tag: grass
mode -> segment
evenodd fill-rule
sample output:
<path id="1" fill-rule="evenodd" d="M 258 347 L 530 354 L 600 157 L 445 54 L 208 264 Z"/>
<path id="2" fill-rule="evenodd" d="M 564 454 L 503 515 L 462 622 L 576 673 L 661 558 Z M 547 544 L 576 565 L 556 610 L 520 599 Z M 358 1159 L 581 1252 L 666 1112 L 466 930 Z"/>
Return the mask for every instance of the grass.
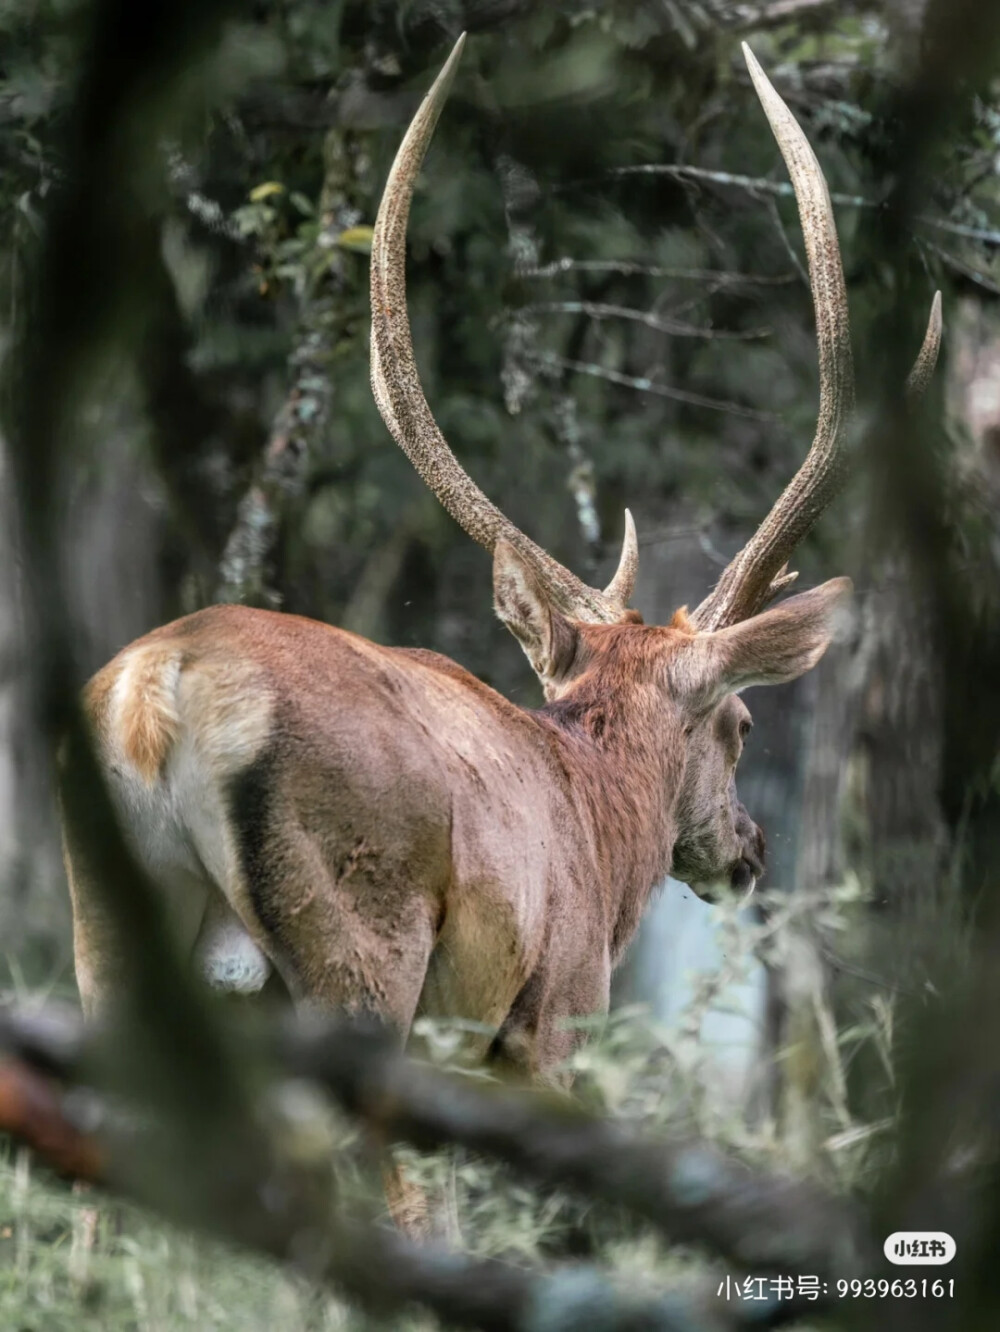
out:
<path id="1" fill-rule="evenodd" d="M 196 1329 L 200 1332 L 341 1332 L 359 1326 L 341 1305 L 269 1264 L 232 1251 L 222 1245 L 185 1235 L 134 1208 L 103 1204 L 97 1209 L 98 1231 L 93 1249 L 82 1252 L 80 1242 L 95 1200 L 74 1193 L 29 1165 L 25 1153 L 6 1153 L 0 1163 L 0 1326 L 7 1332 L 164 1332 L 168 1329 Z"/>
<path id="2" fill-rule="evenodd" d="M 258 1332 L 356 1332 L 373 1327 L 427 1328 L 435 1325 L 416 1315 L 379 1324 L 275 1265 L 177 1230 L 140 1210 L 73 1192 L 10 1145 L 0 1148 L 0 1332 Z M 639 1121 L 652 1129 L 696 1131 L 757 1165 L 780 1169 L 789 1159 L 784 1133 L 766 1116 L 748 1124 L 743 1108 L 722 1090 L 699 1034 L 705 1014 L 750 957 L 750 947 L 772 948 L 789 921 L 751 927 L 721 908 L 725 961 L 720 972 L 699 978 L 689 1007 L 670 1028 L 656 1023 L 641 1009 L 621 1010 L 592 1027 L 591 1038 L 573 1059 L 576 1093 L 596 1111 Z M 493 1163 L 459 1152 L 409 1156 L 411 1171 L 429 1190 L 446 1219 L 447 1241 L 475 1254 L 500 1256 L 512 1261 L 548 1263 L 587 1260 L 634 1286 L 642 1280 L 660 1286 L 721 1277 L 725 1269 L 703 1252 L 667 1244 L 622 1214 L 550 1191 L 536 1190 Z M 862 1048 L 891 1084 L 892 1007 L 881 993 L 872 999 L 869 1014 L 838 1032 L 828 1009 L 816 1022 L 820 1143 L 809 1169 L 837 1188 L 864 1187 L 884 1157 L 891 1136 L 892 1116 L 870 1125 L 852 1120 L 844 1092 L 846 1070 Z M 426 1057 L 442 1065 L 460 1064 L 461 1024 L 433 1024 L 424 1032 Z M 855 894 L 833 896 L 824 909 L 833 918 L 850 909 Z M 97 1234 L 91 1247 L 81 1241 L 96 1215 Z"/>

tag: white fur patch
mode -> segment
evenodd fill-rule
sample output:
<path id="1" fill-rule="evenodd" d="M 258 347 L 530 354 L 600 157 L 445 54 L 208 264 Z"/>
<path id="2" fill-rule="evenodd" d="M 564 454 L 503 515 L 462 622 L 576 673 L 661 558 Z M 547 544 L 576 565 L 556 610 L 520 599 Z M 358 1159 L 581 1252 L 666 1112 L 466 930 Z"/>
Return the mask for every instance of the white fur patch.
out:
<path id="1" fill-rule="evenodd" d="M 240 994 L 254 994 L 262 989 L 270 974 L 271 964 L 257 945 L 234 917 L 213 922 L 201 933 L 196 952 L 197 966 L 212 988 Z"/>

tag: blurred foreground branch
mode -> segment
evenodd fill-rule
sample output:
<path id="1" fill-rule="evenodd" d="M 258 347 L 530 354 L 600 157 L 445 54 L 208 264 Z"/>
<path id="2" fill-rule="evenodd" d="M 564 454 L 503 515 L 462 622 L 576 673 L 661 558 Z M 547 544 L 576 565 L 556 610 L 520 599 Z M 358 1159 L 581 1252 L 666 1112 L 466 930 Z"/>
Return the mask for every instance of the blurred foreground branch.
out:
<path id="1" fill-rule="evenodd" d="M 848 1203 L 793 1177 L 753 1170 L 700 1139 L 653 1139 L 628 1125 L 588 1115 L 568 1096 L 492 1086 L 420 1064 L 401 1053 L 393 1032 L 361 1027 L 342 1018 L 312 1016 L 293 1019 L 268 1031 L 263 1044 L 268 1060 L 278 1064 L 283 1076 L 310 1080 L 330 1093 L 385 1141 L 405 1141 L 425 1151 L 455 1143 L 500 1159 L 538 1183 L 563 1187 L 629 1210 L 677 1241 L 705 1243 L 741 1266 L 757 1270 L 810 1270 L 830 1277 L 859 1269 L 866 1255 L 860 1215 Z M 73 1014 L 7 1014 L 0 1022 L 0 1045 L 39 1069 L 71 1082 L 88 1077 L 107 1038 L 86 1029 Z"/>
<path id="2" fill-rule="evenodd" d="M 383 1137 L 429 1147 L 458 1142 L 496 1156 L 539 1181 L 567 1186 L 629 1209 L 681 1240 L 702 1241 L 755 1271 L 811 1270 L 826 1279 L 863 1269 L 857 1218 L 847 1206 L 802 1183 L 749 1170 L 703 1143 L 655 1141 L 582 1113 L 567 1100 L 489 1088 L 415 1064 L 399 1052 L 391 1035 L 332 1019 L 297 1021 L 272 1030 L 257 1052 L 281 1066 L 257 1115 L 258 1149 L 171 1190 L 163 1182 L 184 1170 L 188 1139 L 161 1119 L 136 1118 L 108 1099 L 106 1049 L 114 1034 L 86 1028 L 75 1015 L 54 1011 L 6 1015 L 0 1021 L 0 1046 L 13 1056 L 0 1064 L 0 1129 L 15 1135 L 62 1175 L 88 1180 L 170 1216 L 295 1265 L 315 1280 L 331 1282 L 369 1308 L 385 1312 L 417 1301 L 453 1325 L 517 1332 L 583 1326 L 612 1329 L 734 1326 L 750 1319 L 739 1307 L 711 1306 L 708 1287 L 666 1295 L 626 1295 L 586 1267 L 543 1274 L 418 1246 L 366 1221 L 348 1221 L 333 1203 L 330 1135 L 317 1130 L 293 1089 L 308 1079 L 330 1091 Z M 794 1300 L 755 1300 L 754 1325 L 783 1321 L 794 1311 Z M 233 1126 L 238 1140 L 247 1141 L 246 1129 Z"/>

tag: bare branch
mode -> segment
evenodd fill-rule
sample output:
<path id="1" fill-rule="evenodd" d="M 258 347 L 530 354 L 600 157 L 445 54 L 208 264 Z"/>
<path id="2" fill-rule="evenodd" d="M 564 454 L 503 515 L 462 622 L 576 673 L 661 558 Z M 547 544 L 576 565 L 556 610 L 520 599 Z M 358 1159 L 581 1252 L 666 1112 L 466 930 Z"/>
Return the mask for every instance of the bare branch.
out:
<path id="1" fill-rule="evenodd" d="M 769 336 L 770 329 L 762 327 L 744 331 L 736 330 L 718 330 L 708 326 L 693 325 L 647 311 L 599 302 L 564 300 L 566 301 L 533 303 L 520 308 L 532 313 L 582 314 L 595 320 L 620 319 L 641 323 L 648 327 L 674 336 L 700 338 L 711 340 L 753 340 Z"/>
<path id="2" fill-rule="evenodd" d="M 951 234 L 978 241 L 995 246 L 1000 245 L 1000 229 L 982 228 L 954 222 L 947 219 L 936 218 L 925 214 L 918 214 L 913 220 L 923 225 L 947 232 Z"/>
<path id="3" fill-rule="evenodd" d="M 625 276 L 636 275 L 715 283 L 721 286 L 750 285 L 784 285 L 795 280 L 793 275 L 758 275 L 720 270 L 651 265 L 621 260 L 585 260 L 562 256 L 544 265 L 519 270 L 518 278 L 547 279 L 569 272 L 614 272 Z"/>
<path id="4" fill-rule="evenodd" d="M 665 164 L 648 163 L 630 165 L 609 169 L 607 174 L 613 176 L 666 176 L 680 180 L 700 181 L 724 187 L 740 189 L 755 196 L 795 197 L 792 186 L 787 182 L 703 168 L 685 164 Z M 992 245 L 1000 245 L 1000 229 L 976 227 L 919 212 L 911 218 L 914 223 Z M 882 208 L 880 201 L 853 194 L 830 192 L 831 203 L 839 206 L 870 210 Z"/>
<path id="5" fill-rule="evenodd" d="M 966 278 L 978 286 L 994 295 L 1000 295 L 1000 284 L 994 279 L 981 272 L 952 253 L 932 242 L 925 239 L 919 242 L 922 247 L 935 255 L 948 268 Z"/>
<path id="6" fill-rule="evenodd" d="M 798 276 L 803 285 L 808 289 L 810 285 L 809 276 L 793 245 L 781 218 L 780 213 L 774 198 L 769 198 L 763 201 L 784 249 Z"/>
<path id="7" fill-rule="evenodd" d="M 755 195 L 773 195 L 785 197 L 794 197 L 793 187 L 787 182 L 706 169 L 690 165 L 672 164 L 635 164 L 610 169 L 607 174 L 615 176 L 663 175 L 681 180 L 692 180 L 741 189 Z M 878 208 L 878 203 L 862 196 L 833 193 L 829 196 L 832 202 L 842 206 L 867 209 Z"/>
<path id="8" fill-rule="evenodd" d="M 349 1109 L 388 1135 L 427 1149 L 455 1143 L 498 1157 L 538 1181 L 582 1191 L 587 1196 L 622 1205 L 679 1240 L 699 1240 L 750 1269 L 765 1267 L 841 1271 L 856 1264 L 862 1243 L 856 1218 L 844 1203 L 787 1177 L 754 1172 L 701 1140 L 672 1141 L 647 1138 L 629 1126 L 584 1114 L 569 1098 L 486 1087 L 467 1078 L 451 1077 L 409 1061 L 390 1043 L 361 1045 L 349 1025 L 325 1022 L 310 1029 L 301 1023 L 285 1030 L 285 1057 L 295 1071 L 319 1080 Z"/>
<path id="9" fill-rule="evenodd" d="M 753 31 L 769 26 L 811 18 L 833 8 L 838 0 L 773 0 L 757 8 L 744 5 L 737 6 L 737 12 L 740 16 L 736 26 L 737 31 Z"/>
<path id="10" fill-rule="evenodd" d="M 550 352 L 542 352 L 538 358 L 540 369 L 567 370 L 600 378 L 638 391 L 645 392 L 693 405 L 750 419 L 768 422 L 778 419 L 774 413 L 763 411 L 725 400 L 714 398 L 665 385 L 648 377 L 630 376 L 593 363 L 583 362 L 562 357 Z"/>

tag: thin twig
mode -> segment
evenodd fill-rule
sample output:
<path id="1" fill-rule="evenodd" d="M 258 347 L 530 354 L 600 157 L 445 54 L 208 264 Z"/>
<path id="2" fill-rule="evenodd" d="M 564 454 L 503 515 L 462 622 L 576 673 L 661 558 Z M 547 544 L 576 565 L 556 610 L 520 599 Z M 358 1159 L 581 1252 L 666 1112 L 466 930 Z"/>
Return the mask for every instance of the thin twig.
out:
<path id="1" fill-rule="evenodd" d="M 519 278 L 547 279 L 569 272 L 612 272 L 627 276 L 634 275 L 716 283 L 723 285 L 784 285 L 796 280 L 793 274 L 761 275 L 710 269 L 652 265 L 622 260 L 585 260 L 564 256 L 537 267 L 518 270 Z"/>
<path id="2" fill-rule="evenodd" d="M 764 202 L 787 255 L 796 270 L 801 281 L 807 289 L 810 289 L 810 279 L 791 241 L 783 222 L 774 197 L 769 197 Z"/>
<path id="3" fill-rule="evenodd" d="M 756 196 L 769 195 L 794 198 L 793 188 L 789 182 L 708 169 L 685 164 L 665 164 L 648 163 L 627 165 L 608 169 L 607 176 L 666 176 L 679 180 L 700 181 L 725 187 L 737 188 Z M 977 227 L 926 214 L 914 214 L 912 222 L 992 245 L 1000 245 L 1000 229 Z M 839 206 L 871 210 L 883 207 L 882 202 L 859 195 L 831 192 L 831 201 Z M 587 182 L 570 182 L 575 185 Z"/>
<path id="4" fill-rule="evenodd" d="M 1000 283 L 982 273 L 953 254 L 925 238 L 920 240 L 921 247 L 933 253 L 940 261 L 978 286 L 994 295 L 1000 295 Z"/>
<path id="5" fill-rule="evenodd" d="M 640 546 L 661 544 L 694 536 L 700 536 L 708 525 L 707 523 L 673 525 L 651 530 L 639 536 L 638 541 Z"/>
<path id="6" fill-rule="evenodd" d="M 609 169 L 608 175 L 621 176 L 662 175 L 682 180 L 702 181 L 713 184 L 740 189 L 755 195 L 768 194 L 794 198 L 794 190 L 789 182 L 772 180 L 679 164 L 634 164 Z M 831 193 L 832 202 L 842 206 L 866 209 L 872 209 L 880 206 L 877 202 L 858 195 Z"/>
<path id="7" fill-rule="evenodd" d="M 542 369 L 567 370 L 607 380 L 625 387 L 708 409 L 763 422 L 771 422 L 778 419 L 774 413 L 748 407 L 741 404 L 714 398 L 662 384 L 648 377 L 632 376 L 591 363 L 567 359 L 550 352 L 539 353 L 538 362 Z"/>
<path id="8" fill-rule="evenodd" d="M 976 240 L 994 246 L 1000 245 L 1000 230 L 996 229 L 975 227 L 970 225 L 953 222 L 947 219 L 938 218 L 923 214 L 917 214 L 913 220 L 927 226 L 969 239 Z"/>
<path id="9" fill-rule="evenodd" d="M 833 7 L 838 0 L 772 0 L 772 2 L 755 9 L 745 6 L 738 6 L 739 19 L 735 27 L 735 31 L 750 31 L 773 25 L 809 18 Z"/>
<path id="10" fill-rule="evenodd" d="M 763 338 L 770 334 L 770 329 L 762 327 L 745 331 L 735 330 L 717 330 L 706 326 L 694 325 L 650 312 L 608 303 L 573 300 L 533 303 L 520 308 L 531 313 L 582 314 L 595 320 L 618 319 L 641 323 L 655 330 L 679 337 L 691 337 L 719 340 L 751 340 Z"/>

